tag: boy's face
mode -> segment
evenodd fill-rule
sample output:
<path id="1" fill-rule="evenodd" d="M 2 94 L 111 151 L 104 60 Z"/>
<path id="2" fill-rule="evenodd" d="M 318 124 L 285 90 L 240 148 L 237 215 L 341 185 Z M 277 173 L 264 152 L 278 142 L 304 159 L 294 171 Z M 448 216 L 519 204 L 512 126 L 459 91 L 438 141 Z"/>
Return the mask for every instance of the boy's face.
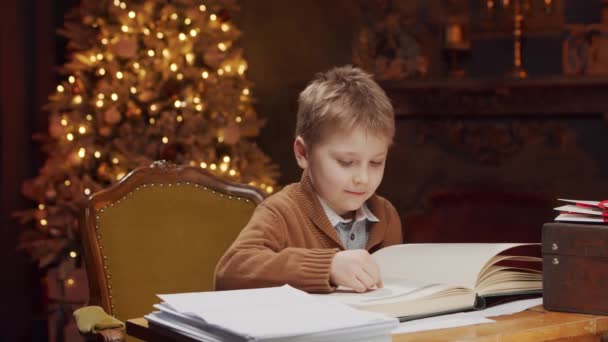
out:
<path id="1" fill-rule="evenodd" d="M 303 169 L 308 169 L 314 189 L 317 193 L 337 214 L 348 217 L 356 210 L 374 193 L 382 180 L 389 143 L 388 139 L 379 135 L 375 135 L 360 127 L 356 128 L 349 132 L 335 132 L 310 148 L 305 143 L 299 136 L 294 143 L 294 149 L 298 163 Z"/>

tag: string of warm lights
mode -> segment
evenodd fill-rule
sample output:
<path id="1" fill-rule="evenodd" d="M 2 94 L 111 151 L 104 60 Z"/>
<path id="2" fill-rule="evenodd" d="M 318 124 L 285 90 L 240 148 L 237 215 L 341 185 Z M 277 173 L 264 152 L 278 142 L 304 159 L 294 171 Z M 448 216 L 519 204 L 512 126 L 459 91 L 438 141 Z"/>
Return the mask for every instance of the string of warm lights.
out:
<path id="1" fill-rule="evenodd" d="M 65 78 L 58 83 L 47 107 L 50 114 L 49 134 L 52 139 L 48 146 L 53 151 L 37 178 L 24 184 L 25 194 L 39 203 L 37 208 L 23 212 L 23 216 L 33 218 L 41 237 L 50 241 L 58 237 L 74 240 L 79 213 L 74 210 L 92 194 L 123 178 L 133 169 L 159 159 L 168 159 L 202 169 L 228 179 L 258 187 L 269 194 L 275 191 L 276 168 L 249 138 L 256 137 L 262 124 L 252 107 L 251 85 L 245 77 L 248 66 L 234 42 L 241 33 L 230 21 L 231 3 L 218 0 L 167 3 L 163 1 L 131 2 L 116 0 L 82 0 L 78 18 L 65 33 L 76 47 L 69 62 L 64 65 Z M 69 260 L 81 257 L 78 248 L 69 248 L 65 257 Z M 76 280 L 68 278 L 64 285 L 73 286 Z"/>

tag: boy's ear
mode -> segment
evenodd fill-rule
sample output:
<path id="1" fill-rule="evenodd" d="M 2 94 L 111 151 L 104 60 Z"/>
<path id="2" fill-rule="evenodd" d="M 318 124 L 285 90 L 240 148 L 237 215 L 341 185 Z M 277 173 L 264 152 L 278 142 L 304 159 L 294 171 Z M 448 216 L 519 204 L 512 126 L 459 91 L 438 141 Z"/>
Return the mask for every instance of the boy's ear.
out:
<path id="1" fill-rule="evenodd" d="M 306 169 L 308 166 L 308 152 L 309 152 L 307 147 L 306 144 L 301 136 L 297 136 L 294 142 L 294 152 L 296 160 L 298 164 L 302 169 Z"/>

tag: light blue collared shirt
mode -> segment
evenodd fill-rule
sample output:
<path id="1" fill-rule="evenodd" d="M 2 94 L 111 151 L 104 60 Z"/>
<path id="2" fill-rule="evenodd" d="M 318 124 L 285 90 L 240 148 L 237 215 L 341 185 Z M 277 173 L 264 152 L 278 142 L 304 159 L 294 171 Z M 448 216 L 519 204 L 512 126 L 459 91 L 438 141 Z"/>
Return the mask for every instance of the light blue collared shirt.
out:
<path id="1" fill-rule="evenodd" d="M 356 209 L 354 223 L 352 219 L 345 219 L 339 215 L 331 208 L 327 204 L 323 199 L 317 196 L 331 224 L 336 230 L 346 250 L 347 249 L 365 249 L 369 235 L 369 225 L 373 222 L 377 222 L 380 220 L 371 212 L 365 202 L 357 211 Z"/>

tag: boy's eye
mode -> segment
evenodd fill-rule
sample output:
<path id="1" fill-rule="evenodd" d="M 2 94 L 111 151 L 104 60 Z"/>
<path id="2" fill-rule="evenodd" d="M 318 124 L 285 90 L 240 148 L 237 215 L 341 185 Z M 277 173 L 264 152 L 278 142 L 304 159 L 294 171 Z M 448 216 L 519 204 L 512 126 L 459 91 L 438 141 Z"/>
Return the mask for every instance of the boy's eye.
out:
<path id="1" fill-rule="evenodd" d="M 343 166 L 349 166 L 353 164 L 353 161 L 349 160 L 338 160 L 338 163 Z"/>
<path id="2" fill-rule="evenodd" d="M 384 164 L 384 160 L 380 161 L 371 161 L 370 163 L 374 166 L 380 166 Z"/>

